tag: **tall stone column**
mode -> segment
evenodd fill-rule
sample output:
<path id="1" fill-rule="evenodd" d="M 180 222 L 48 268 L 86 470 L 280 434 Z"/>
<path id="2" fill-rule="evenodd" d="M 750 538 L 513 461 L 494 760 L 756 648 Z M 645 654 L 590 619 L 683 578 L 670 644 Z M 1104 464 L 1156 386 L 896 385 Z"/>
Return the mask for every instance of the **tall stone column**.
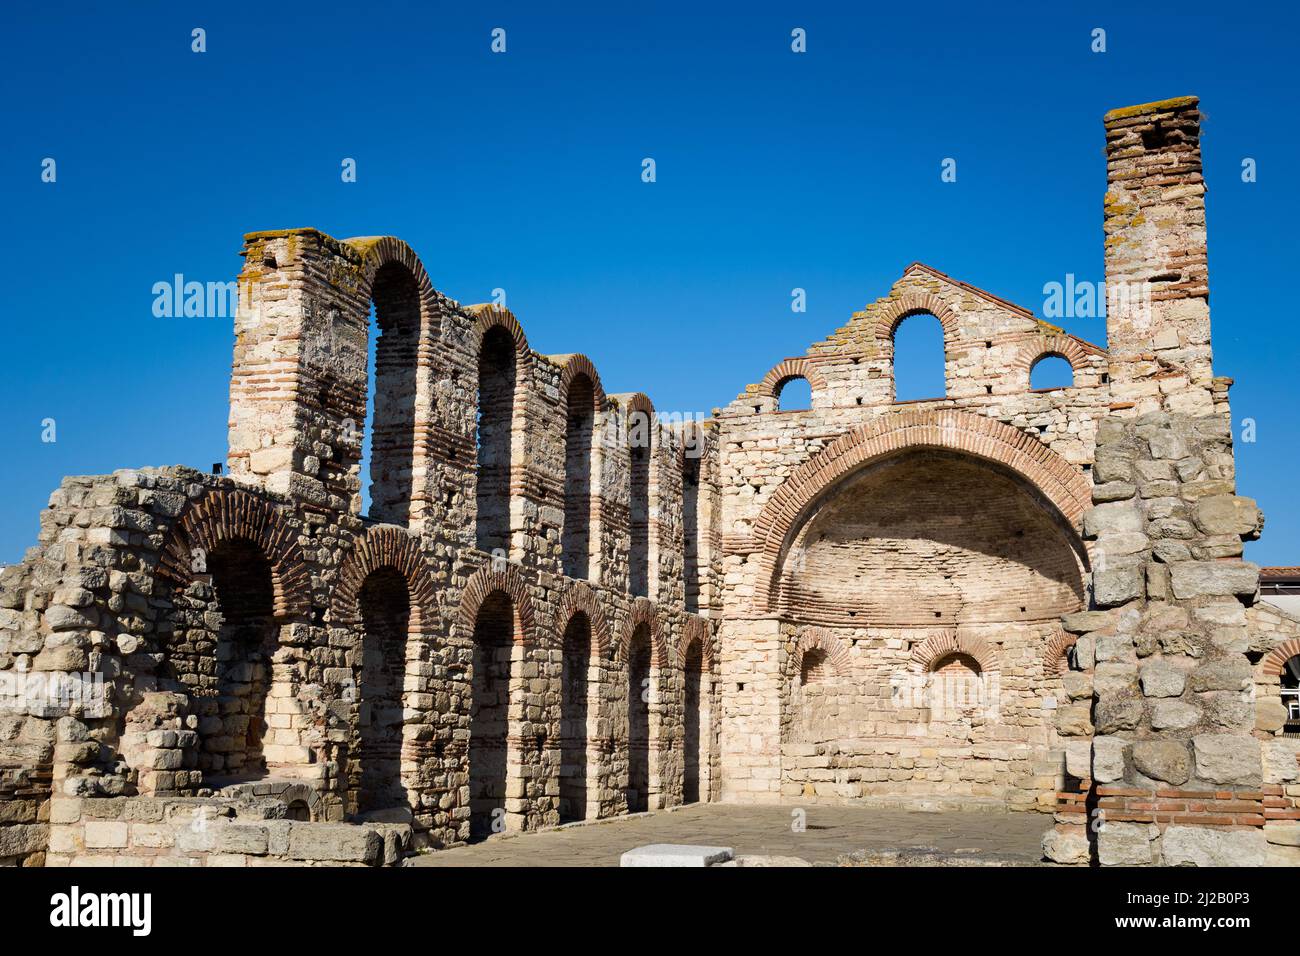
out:
<path id="1" fill-rule="evenodd" d="M 1182 97 L 1110 111 L 1105 117 L 1108 184 L 1104 206 L 1107 331 L 1112 396 L 1117 406 L 1141 412 L 1159 409 L 1204 414 L 1214 410 L 1209 391 L 1212 379 L 1204 181 L 1199 141 L 1200 114 L 1196 97 Z"/>
<path id="2" fill-rule="evenodd" d="M 231 388 L 228 470 L 233 477 L 318 507 L 353 513 L 360 509 L 359 465 L 366 412 L 368 296 L 361 288 L 364 276 L 358 252 L 312 228 L 248 234 L 245 238 Z"/>
<path id="3" fill-rule="evenodd" d="M 1273 795 L 1265 792 L 1256 721 L 1247 609 L 1258 593 L 1258 567 L 1243 560 L 1243 540 L 1257 537 L 1263 520 L 1253 500 L 1236 495 L 1228 381 L 1212 377 L 1204 199 L 1197 99 L 1186 97 L 1112 111 L 1106 115 L 1108 190 L 1104 199 L 1111 415 L 1099 424 L 1093 473 L 1093 506 L 1083 521 L 1092 561 L 1092 610 L 1064 618 L 1065 629 L 1079 635 L 1058 728 L 1067 742 L 1067 771 L 1079 784 L 1058 806 L 1057 828 L 1044 839 L 1045 854 L 1059 862 L 1111 865 L 1258 865 L 1266 859 L 1265 808 Z"/>

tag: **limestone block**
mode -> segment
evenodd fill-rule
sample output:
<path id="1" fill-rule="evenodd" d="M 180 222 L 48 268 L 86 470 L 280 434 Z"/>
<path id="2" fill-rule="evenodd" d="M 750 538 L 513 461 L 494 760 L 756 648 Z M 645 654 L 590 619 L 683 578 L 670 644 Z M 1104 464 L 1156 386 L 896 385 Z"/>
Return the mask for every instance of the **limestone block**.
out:
<path id="1" fill-rule="evenodd" d="M 381 860 L 383 852 L 383 840 L 374 830 L 350 824 L 295 823 L 289 832 L 289 857 L 302 860 L 377 863 Z"/>
<path id="2" fill-rule="evenodd" d="M 1254 499 L 1233 495 L 1214 495 L 1197 499 L 1192 511 L 1194 520 L 1202 532 L 1212 535 L 1228 535 L 1249 536 L 1258 532 L 1260 525 L 1260 512 Z"/>
<path id="3" fill-rule="evenodd" d="M 1258 700 L 1256 704 L 1256 728 L 1266 733 L 1275 733 L 1283 728 L 1288 716 L 1287 709 L 1280 700 L 1271 697 L 1264 699 Z"/>
<path id="4" fill-rule="evenodd" d="M 84 836 L 85 844 L 88 849 L 107 848 L 124 848 L 128 845 L 129 825 L 118 821 L 86 821 L 84 829 Z"/>
<path id="5" fill-rule="evenodd" d="M 1095 572 L 1093 576 L 1094 601 L 1099 607 L 1114 607 L 1136 599 L 1143 594 L 1143 576 L 1139 568 L 1114 568 Z"/>
<path id="6" fill-rule="evenodd" d="M 1272 783 L 1291 782 L 1300 780 L 1300 764 L 1297 760 L 1297 755 L 1300 751 L 1300 740 L 1291 738 L 1263 741 L 1262 754 L 1265 781 Z"/>
<path id="7" fill-rule="evenodd" d="M 1042 842 L 1044 856 L 1055 863 L 1066 865 L 1086 865 L 1090 859 L 1090 847 L 1085 828 L 1081 826 L 1066 827 L 1051 828 L 1044 835 Z"/>
<path id="8" fill-rule="evenodd" d="M 1193 739 L 1196 774 L 1198 778 L 1224 784 L 1259 784 L 1261 777 L 1261 753 L 1259 741 L 1252 737 L 1222 734 L 1201 734 Z"/>
<path id="9" fill-rule="evenodd" d="M 1134 743 L 1132 750 L 1134 765 L 1139 772 L 1150 778 L 1178 785 L 1185 783 L 1190 777 L 1191 761 L 1185 744 L 1174 741 L 1145 740 Z"/>
<path id="10" fill-rule="evenodd" d="M 1250 562 L 1236 561 L 1187 561 L 1171 566 L 1171 581 L 1174 594 L 1180 601 L 1205 596 L 1249 596 L 1256 592 L 1258 585 L 1258 566 Z"/>
<path id="11" fill-rule="evenodd" d="M 1248 660 L 1239 654 L 1234 656 L 1203 664 L 1191 672 L 1188 681 L 1191 689 L 1195 692 L 1224 691 L 1242 691 L 1249 687 L 1253 680 L 1253 670 Z"/>
<path id="12" fill-rule="evenodd" d="M 1096 505 L 1086 514 L 1084 521 L 1085 536 L 1093 537 L 1109 532 L 1142 532 L 1144 528 L 1143 518 L 1137 507 L 1132 502 L 1109 502 Z"/>
<path id="13" fill-rule="evenodd" d="M 1178 700 L 1164 699 L 1153 701 L 1151 708 L 1151 725 L 1154 730 L 1168 730 L 1185 729 L 1196 725 L 1201 717 L 1201 711 L 1196 707 Z"/>
<path id="14" fill-rule="evenodd" d="M 1070 740 L 1065 743 L 1065 762 L 1066 772 L 1075 778 L 1086 779 L 1091 778 L 1091 742 L 1087 740 Z"/>
<path id="15" fill-rule="evenodd" d="M 1158 863 L 1158 832 L 1154 825 L 1122 822 L 1107 822 L 1098 830 L 1097 841 L 1099 862 L 1104 866 L 1146 866 Z"/>
<path id="16" fill-rule="evenodd" d="M 1271 822 L 1265 824 L 1264 829 L 1265 838 L 1268 843 L 1281 846 L 1300 847 L 1300 822 L 1291 821 Z"/>
<path id="17" fill-rule="evenodd" d="M 1186 674 L 1184 670 L 1164 661 L 1150 661 L 1142 667 L 1140 679 L 1144 696 L 1151 697 L 1164 698 L 1181 696 L 1186 686 Z"/>
<path id="18" fill-rule="evenodd" d="M 1092 778 L 1100 783 L 1108 783 L 1123 779 L 1125 774 L 1125 763 L 1124 750 L 1127 742 L 1121 738 L 1112 736 L 1097 736 L 1092 743 Z"/>
<path id="19" fill-rule="evenodd" d="M 1226 830 L 1203 827 L 1171 825 L 1164 832 L 1162 841 L 1163 863 L 1168 866 L 1263 866 L 1267 851 L 1267 843 L 1264 832 L 1260 829 L 1240 830 Z"/>

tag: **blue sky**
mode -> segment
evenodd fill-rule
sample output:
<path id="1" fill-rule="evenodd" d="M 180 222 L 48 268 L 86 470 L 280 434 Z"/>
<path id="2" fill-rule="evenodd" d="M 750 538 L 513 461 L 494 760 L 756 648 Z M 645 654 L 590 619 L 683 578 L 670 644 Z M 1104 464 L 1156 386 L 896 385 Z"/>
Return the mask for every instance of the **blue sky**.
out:
<path id="1" fill-rule="evenodd" d="M 1254 418 L 1257 441 L 1238 444 L 1239 490 L 1259 499 L 1269 523 L 1247 556 L 1264 564 L 1300 563 L 1293 495 L 1296 344 L 1289 301 L 1267 294 L 1273 282 L 1290 282 L 1296 263 L 1295 124 L 1287 121 L 1297 15 L 1278 6 L 1214 7 L 1032 6 L 999 15 L 954 5 L 648 4 L 614 11 L 586 5 L 376 3 L 43 5 L 3 11 L 5 147 L 0 153 L 6 271 L 4 320 L 0 562 L 17 560 L 36 539 L 38 513 L 62 476 L 181 462 L 205 469 L 225 456 L 230 319 L 156 319 L 151 288 L 178 273 L 202 282 L 233 279 L 244 231 L 311 225 L 340 237 L 392 233 L 413 245 L 437 287 L 463 302 L 485 301 L 501 286 L 537 350 L 590 354 L 609 391 L 645 390 L 662 410 L 708 412 L 884 292 L 915 259 L 1039 311 L 1045 282 L 1102 278 L 1101 202 L 1105 184 L 1101 115 L 1109 108 L 1194 92 L 1203 99 L 1216 372 L 1234 377 L 1234 419 Z M 1086 339 L 1105 341 L 1102 319 L 1063 322 Z M 807 313 L 790 312 L 791 288 L 807 289 Z M 807 30 L 808 53 L 790 52 L 792 28 Z M 42 158 L 57 159 L 57 183 L 40 182 Z M 489 51 L 492 28 L 506 29 L 507 53 Z M 1242 158 L 1257 160 L 1258 182 L 1241 182 Z M 191 53 L 192 28 L 206 29 L 207 53 Z M 1090 52 L 1093 28 L 1107 30 L 1107 53 Z M 342 158 L 357 160 L 357 183 L 341 182 Z M 657 183 L 641 182 L 642 158 L 656 159 Z M 957 182 L 941 182 L 940 163 L 957 159 Z M 44 418 L 56 419 L 57 442 L 41 442 Z"/>

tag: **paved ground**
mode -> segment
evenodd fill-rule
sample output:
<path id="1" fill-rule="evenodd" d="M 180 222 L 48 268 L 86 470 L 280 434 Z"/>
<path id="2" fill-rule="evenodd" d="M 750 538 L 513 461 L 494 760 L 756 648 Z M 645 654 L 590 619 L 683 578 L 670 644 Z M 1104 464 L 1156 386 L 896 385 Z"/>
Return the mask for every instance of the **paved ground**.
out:
<path id="1" fill-rule="evenodd" d="M 832 862 L 838 855 L 863 850 L 878 851 L 931 846 L 941 851 L 977 850 L 1032 864 L 1041 858 L 1040 839 L 1051 824 L 1050 815 L 1029 812 L 969 811 L 924 812 L 856 807 L 807 807 L 806 828 L 802 833 L 791 830 L 793 807 L 758 807 L 710 804 L 506 837 L 496 837 L 479 844 L 429 853 L 407 863 L 418 866 L 617 866 L 621 852 L 649 843 L 685 843 L 732 846 L 737 855 L 795 856 L 811 862 Z"/>

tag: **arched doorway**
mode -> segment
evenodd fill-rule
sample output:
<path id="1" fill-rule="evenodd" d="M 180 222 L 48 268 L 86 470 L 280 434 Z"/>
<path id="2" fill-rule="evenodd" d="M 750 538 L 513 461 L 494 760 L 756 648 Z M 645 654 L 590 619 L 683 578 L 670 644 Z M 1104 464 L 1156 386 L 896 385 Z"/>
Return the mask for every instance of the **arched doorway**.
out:
<path id="1" fill-rule="evenodd" d="M 221 542 L 204 557 L 211 579 L 212 599 L 220 619 L 210 665 L 196 660 L 196 691 L 190 703 L 197 717 L 200 742 L 199 765 L 209 780 L 245 780 L 265 774 L 266 699 L 271 683 L 271 659 L 278 642 L 278 628 L 273 619 L 274 593 L 271 564 L 258 545 L 244 538 L 230 538 Z M 195 639 L 192 632 L 186 636 L 183 647 Z M 183 683 L 187 677 L 177 673 Z"/>
<path id="2" fill-rule="evenodd" d="M 591 624 L 585 612 L 579 611 L 573 614 L 564 632 L 563 644 L 561 715 L 561 757 L 559 795 L 559 811 L 561 823 L 587 818 L 591 802 L 588 791 L 588 781 L 590 772 L 589 733 L 592 706 L 593 666 L 594 662 Z"/>
<path id="3" fill-rule="evenodd" d="M 514 609 L 509 595 L 500 590 L 491 592 L 483 601 L 476 616 L 473 637 L 472 694 L 469 755 L 471 822 L 471 839 L 480 839 L 505 830 L 512 680 L 516 647 Z"/>
<path id="4" fill-rule="evenodd" d="M 709 751 L 705 739 L 708 729 L 708 717 L 705 706 L 706 678 L 702 644 L 697 640 L 690 643 L 684 661 L 684 715 L 683 726 L 684 758 L 683 803 L 693 803 L 702 800 L 701 783 Z"/>
<path id="5" fill-rule="evenodd" d="M 409 522 L 416 464 L 416 402 L 421 314 L 419 283 L 407 265 L 392 260 L 377 269 L 371 291 L 369 378 L 367 418 L 369 426 L 364 435 L 362 474 L 369 473 L 368 512 L 374 519 L 404 526 Z"/>
<path id="6" fill-rule="evenodd" d="M 651 742 L 651 704 L 653 696 L 652 651 L 650 625 L 642 622 L 634 629 L 629 642 L 627 657 L 628 782 L 626 796 L 629 812 L 640 812 L 649 808 Z"/>
<path id="7" fill-rule="evenodd" d="M 566 419 L 564 505 L 565 509 L 562 539 L 562 560 L 564 574 L 577 580 L 590 577 L 593 443 L 595 420 L 595 387 L 589 375 L 578 373 L 568 382 Z"/>
<path id="8" fill-rule="evenodd" d="M 406 645 L 411 614 L 410 594 L 405 579 L 395 567 L 381 567 L 371 572 L 362 583 L 357 596 L 363 627 L 363 643 L 358 708 L 359 750 L 359 777 L 358 810 L 362 813 L 408 806 L 408 798 L 401 779 L 401 754 L 403 739 L 403 687 L 405 675 Z"/>
<path id="9" fill-rule="evenodd" d="M 478 359 L 477 479 L 476 501 L 477 505 L 476 534 L 478 548 L 482 551 L 508 553 L 510 546 L 510 482 L 513 462 L 512 433 L 517 373 L 516 343 L 510 332 L 503 325 L 493 325 L 484 333 Z"/>

